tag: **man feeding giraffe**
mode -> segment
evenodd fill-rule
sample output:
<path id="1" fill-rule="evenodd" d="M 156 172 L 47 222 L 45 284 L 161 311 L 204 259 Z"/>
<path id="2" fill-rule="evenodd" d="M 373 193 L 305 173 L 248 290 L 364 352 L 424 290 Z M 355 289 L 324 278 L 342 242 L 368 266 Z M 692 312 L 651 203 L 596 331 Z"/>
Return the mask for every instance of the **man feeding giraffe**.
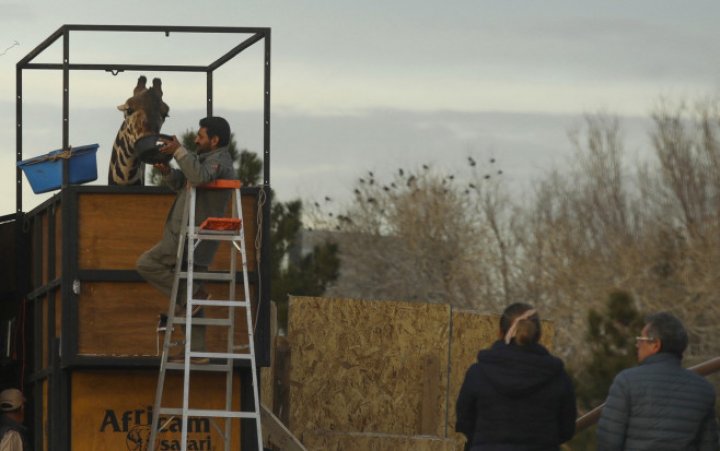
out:
<path id="1" fill-rule="evenodd" d="M 108 185 L 144 185 L 144 164 L 137 158 L 135 150 L 135 142 L 144 137 L 158 134 L 169 112 L 169 107 L 162 99 L 161 79 L 157 78 L 153 79 L 152 87 L 146 88 L 147 79 L 145 76 L 140 76 L 132 96 L 124 104 L 117 107 L 124 113 L 124 120 L 117 134 L 113 147 L 108 175 Z"/>

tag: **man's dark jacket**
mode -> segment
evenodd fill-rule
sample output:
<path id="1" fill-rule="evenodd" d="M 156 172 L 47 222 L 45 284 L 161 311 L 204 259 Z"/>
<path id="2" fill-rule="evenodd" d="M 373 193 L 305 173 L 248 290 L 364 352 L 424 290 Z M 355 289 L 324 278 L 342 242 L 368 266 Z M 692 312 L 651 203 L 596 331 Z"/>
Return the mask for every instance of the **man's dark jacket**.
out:
<path id="1" fill-rule="evenodd" d="M 647 357 L 639 366 L 619 372 L 612 385 L 598 425 L 597 439 L 599 451 L 647 450 L 658 451 L 718 451 L 718 436 L 715 415 L 715 389 L 705 378 L 681 367 L 681 359 L 670 353 L 658 353 Z"/>
<path id="2" fill-rule="evenodd" d="M 573 437 L 576 417 L 576 404 L 573 386 L 561 360 L 551 355 L 543 346 L 538 344 L 519 346 L 513 342 L 508 345 L 498 340 L 490 349 L 480 351 L 476 362 L 468 370 L 457 400 L 457 417 L 456 430 L 467 436 L 472 451 L 553 451 L 559 449 L 559 445 Z"/>

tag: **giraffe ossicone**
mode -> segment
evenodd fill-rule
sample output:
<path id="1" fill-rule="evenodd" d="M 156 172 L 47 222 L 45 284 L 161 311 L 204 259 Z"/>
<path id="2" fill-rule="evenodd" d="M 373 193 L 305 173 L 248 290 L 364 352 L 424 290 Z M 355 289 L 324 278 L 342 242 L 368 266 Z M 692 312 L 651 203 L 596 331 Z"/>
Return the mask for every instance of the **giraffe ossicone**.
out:
<path id="1" fill-rule="evenodd" d="M 135 157 L 135 142 L 139 139 L 149 135 L 158 134 L 169 112 L 169 107 L 162 99 L 162 81 L 158 78 L 153 79 L 151 88 L 147 88 L 147 79 L 144 75 L 139 77 L 132 96 L 123 104 L 117 107 L 124 115 L 124 119 L 116 136 L 113 146 L 108 174 L 108 185 L 144 185 L 144 164 Z"/>

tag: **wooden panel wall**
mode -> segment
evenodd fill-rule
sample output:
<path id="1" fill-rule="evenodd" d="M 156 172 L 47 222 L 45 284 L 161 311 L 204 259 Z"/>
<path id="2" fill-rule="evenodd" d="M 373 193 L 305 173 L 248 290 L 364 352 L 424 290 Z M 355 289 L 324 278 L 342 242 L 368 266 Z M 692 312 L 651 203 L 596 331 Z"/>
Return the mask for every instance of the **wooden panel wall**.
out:
<path id="1" fill-rule="evenodd" d="M 134 283 L 124 282 L 87 282 L 82 284 L 79 307 L 78 354 L 88 356 L 157 356 L 158 340 L 162 340 L 162 335 L 158 336 L 156 329 L 159 314 L 167 312 L 169 300 L 157 290 L 145 282 Z M 222 327 L 208 327 L 206 338 L 208 351 L 226 352 L 226 329 Z M 238 309 L 236 316 L 235 344 L 247 344 L 247 331 L 245 315 Z M 208 285 L 208 290 L 214 299 L 226 299 L 228 295 L 226 285 Z M 206 317 L 223 317 L 227 314 L 225 309 L 217 308 L 206 308 Z M 237 286 L 238 297 L 242 299 L 242 286 Z M 181 332 L 174 338 L 182 338 Z"/>
<path id="2" fill-rule="evenodd" d="M 78 371 L 71 374 L 71 450 L 76 451 L 146 449 L 150 431 L 151 415 L 157 379 L 157 370 L 128 370 L 118 369 L 101 371 Z M 191 391 L 190 408 L 224 409 L 225 389 L 224 374 L 206 374 L 191 377 Z M 188 427 L 188 449 L 223 449 L 222 439 L 216 430 L 208 423 L 194 420 Z M 164 405 L 172 407 L 180 407 L 182 398 L 182 378 L 167 376 Z M 160 445 L 158 449 L 180 449 L 177 444 L 180 439 L 179 423 L 171 423 L 169 431 L 159 434 Z M 233 423 L 232 449 L 239 449 L 240 429 L 236 419 Z M 233 409 L 239 410 L 239 378 L 235 377 Z"/>
<path id="3" fill-rule="evenodd" d="M 137 258 L 160 240 L 167 215 L 174 199 L 174 194 L 83 193 L 79 196 L 78 207 L 79 234 L 78 241 L 79 269 L 134 269 Z M 257 230 L 255 196 L 244 195 L 242 199 L 248 257 L 248 263 L 252 270 L 255 265 L 255 235 Z M 219 249 L 212 267 L 216 269 L 227 267 L 229 259 L 229 245 L 225 242 Z"/>
<path id="4" fill-rule="evenodd" d="M 154 245 L 161 237 L 166 216 L 174 197 L 168 194 L 129 194 L 81 193 L 78 202 L 78 256 L 80 269 L 134 269 L 136 261 L 140 254 Z"/>
<path id="5" fill-rule="evenodd" d="M 301 440 L 306 430 L 326 430 L 387 433 L 402 435 L 444 435 L 447 384 L 450 306 L 446 305 L 382 301 L 356 301 L 333 299 L 292 297 L 290 301 L 288 336 L 291 348 L 290 399 L 290 428 Z M 422 397 L 426 386 L 434 387 L 431 399 Z M 431 423 L 430 432 L 421 430 L 426 423 Z M 438 365 L 425 365 L 428 359 L 437 361 Z M 423 419 L 423 413 L 431 417 Z"/>

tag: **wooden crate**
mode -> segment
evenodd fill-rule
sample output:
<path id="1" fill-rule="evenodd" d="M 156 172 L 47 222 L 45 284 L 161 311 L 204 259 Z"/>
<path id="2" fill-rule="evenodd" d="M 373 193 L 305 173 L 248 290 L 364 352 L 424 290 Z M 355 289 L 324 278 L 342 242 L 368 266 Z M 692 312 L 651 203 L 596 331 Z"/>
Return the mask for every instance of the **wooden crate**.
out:
<path id="1" fill-rule="evenodd" d="M 157 377 L 157 372 L 150 370 L 130 370 L 108 369 L 99 371 L 85 370 L 73 371 L 70 375 L 70 390 L 68 394 L 69 426 L 69 449 L 76 451 L 119 450 L 147 450 Z M 225 375 L 217 374 L 192 375 L 191 387 L 202 387 L 191 392 L 190 408 L 223 409 L 225 400 Z M 195 418 L 188 422 L 188 449 L 223 449 L 222 438 L 211 422 L 223 421 L 217 425 L 223 427 L 225 421 Z M 158 436 L 157 449 L 179 449 L 181 426 L 180 418 L 173 419 L 161 417 L 161 424 L 170 421 Z M 58 438 L 48 437 L 49 425 L 53 417 L 49 410 L 47 382 L 43 386 L 44 397 L 42 404 L 43 428 L 46 432 L 41 441 L 41 449 L 51 451 L 53 447 L 48 445 Z M 168 376 L 165 393 L 168 407 L 181 407 L 182 378 Z M 232 449 L 240 449 L 240 420 L 232 420 Z M 233 392 L 233 409 L 240 410 L 240 380 L 235 376 Z"/>
<path id="2" fill-rule="evenodd" d="M 159 366 L 159 352 L 163 336 L 156 333 L 158 315 L 168 311 L 169 299 L 140 278 L 134 267 L 138 257 L 160 240 L 165 219 L 176 194 L 162 188 L 143 187 L 69 186 L 26 215 L 31 288 L 27 296 L 28 332 L 28 393 L 32 393 L 33 430 L 42 449 L 132 449 L 124 426 L 110 434 L 95 425 L 98 413 L 82 413 L 105 404 L 122 413 L 146 409 L 152 405 Z M 269 363 L 269 279 L 267 262 L 258 268 L 256 256 L 267 248 L 255 249 L 259 188 L 244 189 L 242 198 L 253 312 L 259 312 L 255 333 L 255 345 L 258 367 Z M 207 332 L 207 351 L 226 351 L 226 329 L 211 326 Z M 221 271 L 229 267 L 230 243 L 222 243 L 210 270 Z M 235 344 L 247 343 L 247 325 L 243 310 L 236 313 Z M 228 284 L 208 284 L 208 290 L 214 299 L 228 299 Z M 217 389 L 223 391 L 224 384 L 199 379 L 200 393 Z M 206 317 L 220 317 L 225 309 L 206 308 Z M 200 440 L 215 440 L 213 433 L 208 437 L 198 437 L 197 447 L 210 445 Z M 241 276 L 235 294 L 241 299 L 244 293 Z M 249 375 L 249 368 L 241 365 L 238 369 L 244 379 Z M 261 279 L 264 285 L 262 290 L 255 283 Z M 257 299 L 263 299 L 258 310 Z"/>
<path id="3" fill-rule="evenodd" d="M 142 280 L 135 270 L 135 263 L 140 255 L 160 240 L 166 217 L 174 199 L 174 193 L 157 187 L 121 188 L 113 187 L 73 186 L 66 189 L 28 214 L 31 247 L 32 291 L 29 296 L 35 320 L 34 350 L 36 355 L 33 370 L 44 371 L 50 363 L 48 350 L 53 340 L 61 339 L 61 366 L 73 366 L 94 359 L 93 365 L 100 364 L 99 358 L 124 358 L 131 359 L 158 356 L 156 327 L 159 314 L 167 312 L 169 303 L 167 297 Z M 258 189 L 243 190 L 242 199 L 251 294 L 255 312 L 258 291 L 254 281 L 268 268 L 258 268 L 256 256 Z M 258 359 L 262 365 L 269 360 L 269 315 L 260 313 L 264 319 L 256 328 Z M 217 271 L 228 270 L 230 258 L 230 243 L 224 242 L 220 246 L 210 269 Z M 244 313 L 236 316 L 236 338 L 239 343 L 247 341 L 247 327 Z M 208 290 L 215 299 L 227 298 L 228 284 L 208 284 Z M 223 346 L 224 334 L 217 328 L 209 328 L 208 341 L 211 347 Z M 222 316 L 223 310 L 208 308 L 205 313 L 210 317 Z M 235 292 L 239 299 L 243 297 L 242 276 Z M 264 298 L 269 299 L 269 293 L 263 293 Z"/>

